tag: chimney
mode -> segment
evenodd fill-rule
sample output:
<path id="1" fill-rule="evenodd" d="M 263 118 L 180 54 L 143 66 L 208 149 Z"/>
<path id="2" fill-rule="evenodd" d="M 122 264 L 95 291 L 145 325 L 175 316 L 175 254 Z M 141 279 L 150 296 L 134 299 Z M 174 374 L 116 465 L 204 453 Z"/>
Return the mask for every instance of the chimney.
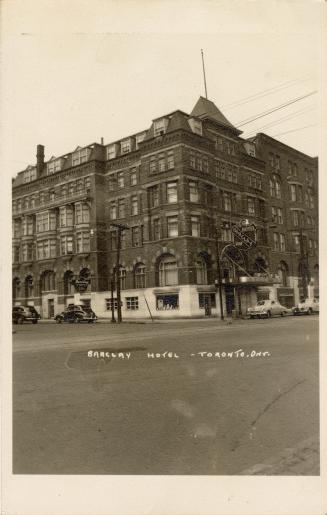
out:
<path id="1" fill-rule="evenodd" d="M 40 144 L 38 144 L 37 147 L 37 152 L 36 156 L 37 160 L 37 177 L 39 177 L 43 174 L 44 162 L 44 146 Z"/>
<path id="2" fill-rule="evenodd" d="M 104 139 L 105 138 L 101 137 L 101 145 L 104 145 Z"/>

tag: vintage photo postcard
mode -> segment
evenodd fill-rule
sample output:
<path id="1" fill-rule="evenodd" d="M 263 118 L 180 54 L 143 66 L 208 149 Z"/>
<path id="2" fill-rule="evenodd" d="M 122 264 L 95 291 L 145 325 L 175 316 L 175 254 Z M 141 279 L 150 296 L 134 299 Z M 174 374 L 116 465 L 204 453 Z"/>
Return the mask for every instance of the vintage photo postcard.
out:
<path id="1" fill-rule="evenodd" d="M 2 293 L 1 297 L 2 371 L 2 514 L 7 515 L 145 515 L 244 515 L 323 515 L 327 514 L 324 404 L 326 355 L 324 317 L 325 211 L 326 81 L 326 3 L 310 1 L 116 1 L 5 0 L 1 3 Z"/>

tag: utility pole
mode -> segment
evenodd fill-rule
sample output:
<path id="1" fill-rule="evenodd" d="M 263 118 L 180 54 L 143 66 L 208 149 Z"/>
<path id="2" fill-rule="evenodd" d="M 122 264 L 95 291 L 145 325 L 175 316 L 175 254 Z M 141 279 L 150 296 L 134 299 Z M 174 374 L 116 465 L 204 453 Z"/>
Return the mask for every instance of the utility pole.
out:
<path id="1" fill-rule="evenodd" d="M 115 273 L 113 274 L 111 278 L 111 323 L 116 323 L 114 311 L 115 310 L 114 301 L 114 295 L 115 277 Z"/>
<path id="2" fill-rule="evenodd" d="M 223 306 L 222 293 L 222 284 L 221 271 L 220 256 L 219 239 L 219 235 L 218 228 L 216 225 L 215 237 L 216 241 L 216 245 L 217 265 L 218 280 L 219 296 L 220 312 L 220 316 L 221 320 L 224 320 Z"/>
<path id="3" fill-rule="evenodd" d="M 121 234 L 123 230 L 129 229 L 129 226 L 122 224 L 114 223 L 109 224 L 117 229 L 117 243 L 116 266 L 116 281 L 117 303 L 117 323 L 122 323 L 121 304 L 121 296 L 120 273 L 120 262 L 121 240 Z"/>
<path id="4" fill-rule="evenodd" d="M 306 299 L 308 295 L 307 286 L 307 278 L 308 266 L 307 253 L 305 252 L 304 245 L 303 229 L 301 226 L 299 230 L 300 248 L 300 253 L 301 273 L 302 283 L 303 295 L 305 299 Z"/>

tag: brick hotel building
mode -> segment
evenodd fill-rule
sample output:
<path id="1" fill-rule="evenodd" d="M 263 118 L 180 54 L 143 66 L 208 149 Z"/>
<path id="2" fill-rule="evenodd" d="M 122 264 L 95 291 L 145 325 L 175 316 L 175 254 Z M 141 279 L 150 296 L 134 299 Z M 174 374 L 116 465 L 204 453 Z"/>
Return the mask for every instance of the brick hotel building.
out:
<path id="1" fill-rule="evenodd" d="M 217 285 L 217 252 L 220 258 L 224 312 L 245 314 L 247 307 L 259 299 L 279 299 L 282 304 L 291 307 L 304 295 L 319 296 L 318 251 L 318 160 L 302 153 L 262 133 L 250 139 L 241 138 L 241 132 L 228 121 L 212 101 L 200 97 L 190 115 L 178 110 L 154 120 L 146 130 L 109 144 L 95 143 L 45 162 L 43 145 L 37 145 L 36 164 L 19 173 L 13 181 L 13 305 L 33 304 L 44 318 L 51 318 L 69 303 L 90 304 L 99 317 L 110 317 L 111 301 L 110 284 L 116 261 L 117 233 L 112 223 L 122 223 L 129 227 L 122 234 L 120 279 L 123 317 L 191 317 L 220 314 Z M 224 247 L 233 240 L 232 226 L 245 219 L 255 224 L 257 245 L 242 257 L 224 254 Z M 86 279 L 89 285 L 85 291 L 79 293 L 73 284 L 76 278 Z"/>

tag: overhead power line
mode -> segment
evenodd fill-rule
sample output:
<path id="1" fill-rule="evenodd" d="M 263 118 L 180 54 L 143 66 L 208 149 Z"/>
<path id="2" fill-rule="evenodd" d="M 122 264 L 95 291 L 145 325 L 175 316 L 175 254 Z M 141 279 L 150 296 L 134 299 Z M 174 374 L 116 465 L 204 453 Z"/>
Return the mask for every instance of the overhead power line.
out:
<path id="1" fill-rule="evenodd" d="M 317 91 L 314 91 L 302 96 L 301 96 L 275 107 L 261 113 L 252 117 L 245 119 L 235 124 L 238 128 L 250 123 L 251 123 L 256 120 L 266 116 L 281 109 L 282 109 L 299 101 L 309 97 L 317 93 Z"/>
<path id="2" fill-rule="evenodd" d="M 314 106 L 310 106 L 300 110 L 278 119 L 252 130 L 245 135 L 242 136 L 245 138 L 250 137 L 260 131 L 274 126 L 278 125 L 302 115 L 312 111 L 316 108 Z"/>
<path id="3" fill-rule="evenodd" d="M 296 129 L 290 130 L 285 132 L 272 135 L 271 137 L 275 137 L 280 136 L 294 132 L 295 132 L 308 128 L 317 126 L 319 124 L 313 124 L 305 126 Z"/>
<path id="4" fill-rule="evenodd" d="M 293 86 L 299 83 L 308 81 L 311 77 L 306 77 L 301 79 L 294 79 L 281 84 L 274 87 L 263 90 L 262 91 L 246 97 L 237 101 L 221 106 L 223 110 L 224 109 L 231 110 L 237 107 L 264 97 L 271 94 L 275 93 Z"/>

